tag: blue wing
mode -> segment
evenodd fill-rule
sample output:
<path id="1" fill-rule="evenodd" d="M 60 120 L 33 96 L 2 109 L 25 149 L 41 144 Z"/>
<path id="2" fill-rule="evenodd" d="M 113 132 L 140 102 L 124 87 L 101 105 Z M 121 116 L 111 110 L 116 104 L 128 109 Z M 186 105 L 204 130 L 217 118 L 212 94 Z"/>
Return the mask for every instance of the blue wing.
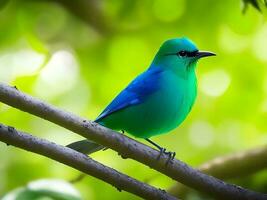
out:
<path id="1" fill-rule="evenodd" d="M 94 122 L 97 122 L 113 113 L 128 107 L 142 103 L 147 97 L 159 89 L 159 83 L 158 79 L 162 71 L 160 68 L 149 68 L 149 69 L 140 75 L 135 79 L 113 100 L 97 118 Z"/>

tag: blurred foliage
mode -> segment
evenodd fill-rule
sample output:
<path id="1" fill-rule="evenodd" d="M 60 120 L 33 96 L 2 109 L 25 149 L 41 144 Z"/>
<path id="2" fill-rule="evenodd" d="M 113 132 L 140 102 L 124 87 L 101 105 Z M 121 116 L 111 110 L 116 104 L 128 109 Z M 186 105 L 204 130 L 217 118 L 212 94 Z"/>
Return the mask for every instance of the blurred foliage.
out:
<path id="1" fill-rule="evenodd" d="M 251 5 L 259 11 L 261 11 L 261 4 L 267 7 L 267 0 L 243 0 L 244 5 L 243 12 L 245 12 L 249 4 Z"/>
<path id="2" fill-rule="evenodd" d="M 2 200 L 45 200 L 43 199 L 50 200 L 81 200 L 80 194 L 77 190 L 73 188 L 71 184 L 60 180 L 39 180 L 31 182 L 25 187 L 18 188 L 4 196 Z"/>
<path id="3" fill-rule="evenodd" d="M 0 81 L 15 85 L 21 90 L 55 105 L 93 120 L 123 87 L 130 81 L 148 67 L 161 43 L 170 38 L 185 36 L 190 38 L 202 49 L 216 52 L 218 56 L 200 61 L 197 69 L 199 88 L 197 101 L 189 116 L 183 124 L 171 133 L 153 138 L 157 142 L 168 149 L 177 152 L 177 157 L 191 165 L 196 166 L 214 157 L 236 151 L 266 144 L 267 140 L 267 127 L 266 123 L 267 111 L 267 24 L 264 9 L 261 13 L 249 6 L 244 15 L 240 6 L 241 1 L 228 0 L 222 1 L 168 0 L 134 0 L 130 1 L 116 0 L 91 1 L 90 7 L 99 10 L 99 19 L 92 15 L 84 0 L 77 1 L 77 7 L 71 7 L 70 1 L 56 0 L 23 1 L 19 0 L 6 0 L 0 2 Z M 0 172 L 1 176 L 0 187 L 0 196 L 35 179 L 46 178 L 57 178 L 67 180 L 74 178 L 78 173 L 68 167 L 45 158 L 0 143 Z M 6 124 L 58 143 L 64 145 L 79 139 L 80 137 L 62 128 L 4 105 L 0 104 L 0 121 Z M 172 180 L 132 160 L 123 160 L 115 153 L 109 150 L 99 152 L 93 155 L 95 159 L 118 170 L 161 188 L 167 188 L 173 184 Z M 75 185 L 81 193 L 84 199 L 139 199 L 125 192 L 120 192 L 105 183 L 94 178 L 89 177 Z M 267 175 L 262 172 L 253 176 L 238 180 L 238 184 L 260 191 L 267 191 L 263 185 Z M 187 199 L 199 199 L 193 192 Z"/>

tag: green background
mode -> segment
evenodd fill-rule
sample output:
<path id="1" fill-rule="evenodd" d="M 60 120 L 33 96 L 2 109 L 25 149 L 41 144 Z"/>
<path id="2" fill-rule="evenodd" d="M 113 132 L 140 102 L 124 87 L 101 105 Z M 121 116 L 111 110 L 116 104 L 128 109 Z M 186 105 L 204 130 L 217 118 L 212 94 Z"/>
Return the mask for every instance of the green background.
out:
<path id="1" fill-rule="evenodd" d="M 198 82 L 198 97 L 190 114 L 181 126 L 168 134 L 152 138 L 168 149 L 177 152 L 176 157 L 193 166 L 197 166 L 215 157 L 266 144 L 267 140 L 267 127 L 266 123 L 267 111 L 267 28 L 266 16 L 250 6 L 243 15 L 240 1 L 236 0 L 215 1 L 209 0 L 198 1 L 192 0 L 136 0 L 128 1 L 118 0 L 90 1 L 100 11 L 96 14 L 91 9 L 66 6 L 68 0 L 57 3 L 48 0 L 38 1 L 10 1 L 0 2 L 0 81 L 16 86 L 21 90 L 59 107 L 90 119 L 94 119 L 114 97 L 121 90 L 137 75 L 147 68 L 162 42 L 171 38 L 186 36 L 195 42 L 199 49 L 216 52 L 217 56 L 209 59 L 204 59 L 199 62 L 197 70 Z M 43 157 L 0 143 L 0 196 L 15 188 L 22 186 L 33 180 L 44 178 L 57 178 L 69 181 L 80 173 L 68 167 Z M 0 122 L 60 144 L 65 145 L 81 138 L 73 133 L 41 119 L 0 104 Z M 120 171 L 157 187 L 167 188 L 174 184 L 172 180 L 149 168 L 132 160 L 123 160 L 114 152 L 110 150 L 95 153 L 92 157 L 101 162 Z M 75 185 L 84 199 L 139 199 L 133 195 L 125 192 L 119 192 L 111 186 L 92 177 L 88 177 Z M 267 172 L 263 171 L 254 175 L 231 181 L 258 191 L 267 192 Z M 187 199 L 199 199 L 194 194 Z"/>

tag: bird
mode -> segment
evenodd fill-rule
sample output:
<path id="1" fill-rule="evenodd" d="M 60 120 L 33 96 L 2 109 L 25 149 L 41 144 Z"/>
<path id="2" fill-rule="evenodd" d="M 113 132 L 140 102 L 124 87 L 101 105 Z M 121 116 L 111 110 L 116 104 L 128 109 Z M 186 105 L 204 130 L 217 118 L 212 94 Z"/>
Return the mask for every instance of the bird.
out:
<path id="1" fill-rule="evenodd" d="M 191 110 L 197 95 L 197 87 L 196 66 L 199 59 L 210 56 L 214 56 L 217 54 L 206 51 L 200 51 L 192 41 L 185 37 L 181 37 L 167 40 L 162 44 L 149 67 L 144 72 L 139 75 L 123 90 L 113 99 L 94 121 L 101 125 L 111 129 L 124 131 L 135 137 L 144 139 L 154 146 L 162 153 L 167 154 L 172 160 L 175 156 L 175 152 L 168 151 L 164 148 L 152 141 L 150 138 L 157 135 L 166 134 L 180 125 L 188 115 Z M 68 147 L 85 154 L 89 154 L 104 148 L 103 146 L 89 140 L 82 140 L 68 145 Z"/>

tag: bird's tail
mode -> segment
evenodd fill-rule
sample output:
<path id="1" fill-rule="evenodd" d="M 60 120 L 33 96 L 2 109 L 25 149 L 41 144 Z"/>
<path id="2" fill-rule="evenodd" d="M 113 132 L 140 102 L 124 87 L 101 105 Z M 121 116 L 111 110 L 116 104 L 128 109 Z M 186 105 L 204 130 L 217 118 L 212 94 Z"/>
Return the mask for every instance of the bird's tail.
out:
<path id="1" fill-rule="evenodd" d="M 83 140 L 79 141 L 72 143 L 66 146 L 81 153 L 86 154 L 86 155 L 91 154 L 105 148 L 105 147 L 94 142 L 89 140 Z"/>

